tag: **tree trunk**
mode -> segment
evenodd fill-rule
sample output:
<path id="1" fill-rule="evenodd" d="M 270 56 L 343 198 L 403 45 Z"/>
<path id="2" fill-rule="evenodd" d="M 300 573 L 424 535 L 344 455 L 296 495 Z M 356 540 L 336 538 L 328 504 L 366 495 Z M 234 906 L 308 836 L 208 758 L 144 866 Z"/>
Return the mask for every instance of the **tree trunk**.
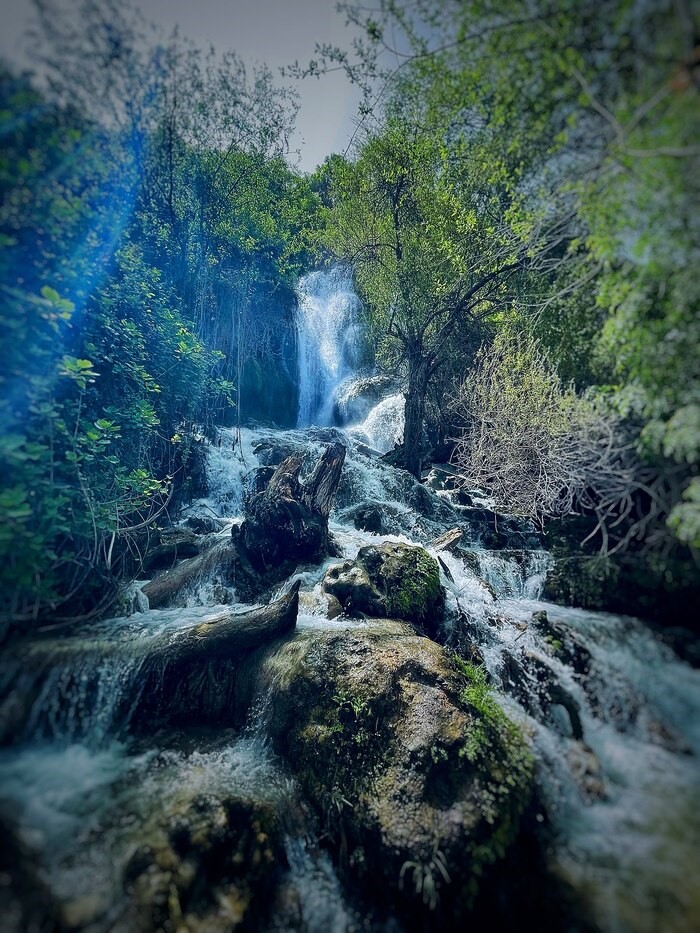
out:
<path id="1" fill-rule="evenodd" d="M 403 464 L 406 470 L 420 480 L 422 461 L 422 440 L 428 379 L 428 365 L 423 355 L 421 346 L 409 346 L 407 347 L 408 359 L 408 388 L 406 394 L 404 438 L 403 445 Z"/>
<path id="2" fill-rule="evenodd" d="M 284 567 L 293 562 L 320 560 L 329 553 L 331 544 L 328 529 L 328 517 L 341 474 L 346 452 L 343 444 L 335 443 L 328 447 L 316 465 L 309 479 L 303 484 L 298 480 L 303 458 L 297 455 L 290 456 L 280 464 L 264 490 L 246 503 L 239 539 L 246 556 L 256 571 L 261 574 Z"/>
<path id="3" fill-rule="evenodd" d="M 304 500 L 312 510 L 319 512 L 326 520 L 329 516 L 335 494 L 339 483 L 346 452 L 346 448 L 341 443 L 334 443 L 329 446 L 317 463 L 311 476 L 304 484 Z"/>
<path id="4" fill-rule="evenodd" d="M 32 737 L 37 729 L 52 732 L 62 721 L 72 729 L 90 728 L 93 706 L 98 702 L 112 704 L 111 718 L 116 735 L 125 729 L 149 732 L 177 722 L 198 725 L 216 722 L 229 725 L 239 717 L 233 706 L 237 673 L 241 662 L 252 651 L 294 631 L 298 613 L 299 580 L 283 597 L 268 604 L 239 614 L 229 607 L 213 613 L 207 618 L 152 637 L 119 637 L 118 633 L 91 637 L 84 627 L 58 637 L 32 639 L 17 645 L 14 657 L 4 660 L 0 675 L 0 746 L 17 740 L 19 736 Z M 61 691 L 80 690 L 81 703 L 51 703 L 47 685 L 55 692 L 55 683 L 63 683 Z M 106 683 L 110 685 L 108 699 L 103 695 Z"/>
<path id="5" fill-rule="evenodd" d="M 149 650 L 149 657 L 166 662 L 231 658 L 241 653 L 258 647 L 293 630 L 296 626 L 300 581 L 296 581 L 289 592 L 279 599 L 264 607 L 237 614 L 228 608 L 174 638 L 168 635 L 153 643 Z"/>
<path id="6" fill-rule="evenodd" d="M 198 556 L 183 561 L 171 570 L 165 572 L 143 586 L 142 591 L 149 601 L 149 608 L 156 609 L 171 606 L 182 594 L 184 589 L 211 571 L 218 565 L 225 567 L 232 565 L 236 555 L 235 547 L 229 539 L 214 544 Z"/>

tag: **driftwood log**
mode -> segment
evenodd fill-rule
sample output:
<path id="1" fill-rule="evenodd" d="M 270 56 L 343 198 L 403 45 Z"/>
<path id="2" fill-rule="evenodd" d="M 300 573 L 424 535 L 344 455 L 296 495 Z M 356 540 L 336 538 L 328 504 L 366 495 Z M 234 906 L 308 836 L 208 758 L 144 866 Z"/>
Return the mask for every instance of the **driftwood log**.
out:
<path id="1" fill-rule="evenodd" d="M 239 614 L 231 609 L 223 610 L 175 637 L 168 634 L 150 644 L 149 656 L 169 663 L 180 660 L 195 661 L 213 659 L 226 659 L 256 648 L 295 629 L 298 611 L 298 597 L 300 582 L 296 581 L 288 593 L 268 605 Z"/>
<path id="2" fill-rule="evenodd" d="M 463 537 L 463 530 L 456 527 L 447 531 L 432 541 L 430 545 L 432 548 L 438 551 L 445 550 L 449 550 Z"/>
<path id="3" fill-rule="evenodd" d="M 341 443 L 335 443 L 328 446 L 304 483 L 299 478 L 303 460 L 299 454 L 287 457 L 277 468 L 263 491 L 254 496 L 246 503 L 243 522 L 238 539 L 239 546 L 254 569 L 261 574 L 299 560 L 318 561 L 332 552 L 328 526 L 328 518 L 341 475 L 346 449 Z"/>
<path id="4" fill-rule="evenodd" d="M 233 564 L 235 557 L 235 548 L 231 540 L 223 540 L 215 543 L 197 556 L 181 562 L 172 569 L 161 574 L 143 586 L 142 591 L 149 601 L 149 608 L 158 609 L 174 605 L 188 587 L 196 583 L 219 567 L 225 582 L 232 584 Z"/>
<path id="5" fill-rule="evenodd" d="M 239 675 L 252 651 L 294 631 L 297 621 L 299 581 L 287 594 L 266 606 L 240 614 L 227 609 L 175 636 L 168 634 L 160 638 L 150 648 L 144 672 L 144 683 L 129 719 L 130 729 L 139 732 L 148 732 L 165 726 L 242 725 L 248 712 L 237 699 L 236 688 Z"/>

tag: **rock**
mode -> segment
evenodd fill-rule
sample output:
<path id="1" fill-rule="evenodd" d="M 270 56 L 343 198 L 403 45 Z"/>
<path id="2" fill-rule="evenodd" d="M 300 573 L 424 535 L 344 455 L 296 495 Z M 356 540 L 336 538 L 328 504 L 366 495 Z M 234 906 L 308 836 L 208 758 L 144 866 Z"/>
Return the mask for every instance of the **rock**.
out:
<path id="1" fill-rule="evenodd" d="M 690 755 L 694 754 L 692 748 L 677 731 L 658 718 L 646 716 L 646 731 L 650 741 L 654 744 L 658 745 L 676 754 Z"/>
<path id="2" fill-rule="evenodd" d="M 371 503 L 363 503 L 346 512 L 343 519 L 352 521 L 355 528 L 377 534 L 387 534 L 387 529 L 382 512 L 381 505 Z"/>
<path id="3" fill-rule="evenodd" d="M 440 583 L 438 563 L 424 548 L 398 543 L 384 543 L 361 548 L 355 561 L 347 561 L 328 570 L 323 581 L 323 591 L 336 597 L 343 607 L 352 614 L 363 613 L 373 616 L 401 619 L 420 626 L 429 634 L 437 632 L 444 613 L 445 595 Z"/>
<path id="4" fill-rule="evenodd" d="M 549 619 L 546 611 L 541 610 L 533 613 L 531 625 L 543 636 L 548 650 L 563 663 L 569 665 L 578 676 L 585 678 L 590 674 L 592 663 L 592 656 L 588 650 L 570 627 L 561 622 Z"/>
<path id="5" fill-rule="evenodd" d="M 334 419 L 339 425 L 356 424 L 364 420 L 372 408 L 385 396 L 391 393 L 393 383 L 389 377 L 379 375 L 355 377 L 343 383 L 336 391 L 336 399 L 334 407 Z"/>
<path id="6" fill-rule="evenodd" d="M 694 666 L 700 667 L 700 615 L 688 611 L 689 607 L 700 604 L 700 578 L 696 562 L 688 549 L 678 549 L 666 555 L 657 549 L 630 548 L 625 552 L 605 556 L 591 551 L 598 548 L 598 538 L 582 547 L 582 542 L 594 531 L 595 519 L 571 516 L 549 524 L 546 531 L 547 549 L 551 551 L 556 561 L 547 574 L 543 598 L 561 604 L 637 617 L 656 627 L 662 637 L 668 636 L 669 643 L 679 656 Z"/>
<path id="7" fill-rule="evenodd" d="M 337 598 L 333 595 L 327 594 L 326 598 L 327 600 L 327 607 L 326 616 L 330 621 L 339 617 L 343 614 L 343 607 Z"/>
<path id="8" fill-rule="evenodd" d="M 500 672 L 500 684 L 503 690 L 516 698 L 530 714 L 540 722 L 546 722 L 564 736 L 579 740 L 583 738 L 583 729 L 579 706 L 574 698 L 557 679 L 556 672 L 535 653 L 522 649 L 517 652 L 504 652 L 503 661 Z"/>
<path id="9" fill-rule="evenodd" d="M 336 519 L 342 523 L 349 523 L 359 530 L 364 530 L 377 535 L 408 533 L 407 525 L 415 526 L 415 518 L 409 518 L 406 511 L 391 503 L 378 502 L 373 500 L 366 500 L 356 504 L 352 504 L 336 510 Z M 339 489 L 337 507 L 345 501 L 351 500 L 355 493 L 348 490 L 347 476 Z M 356 491 L 361 495 L 362 491 L 359 487 Z"/>
<path id="10" fill-rule="evenodd" d="M 347 561 L 329 569 L 324 577 L 323 586 L 324 592 L 334 599 L 351 615 L 363 613 L 378 617 L 387 615 L 380 595 L 373 585 L 365 568 L 352 561 Z"/>
<path id="11" fill-rule="evenodd" d="M 201 535 L 221 532 L 226 524 L 226 520 L 224 519 L 207 516 L 189 516 L 185 521 L 185 525 L 196 533 Z"/>
<path id="12" fill-rule="evenodd" d="M 463 480 L 453 467 L 446 465 L 434 465 L 424 480 L 426 485 L 436 491 L 450 492 L 450 498 L 459 505 L 468 506 L 474 506 L 473 498 L 465 489 Z"/>
<path id="13" fill-rule="evenodd" d="M 563 735 L 579 740 L 583 739 L 583 730 L 579 707 L 573 697 L 560 684 L 552 683 L 549 688 L 549 716 L 559 728 Z"/>
<path id="14" fill-rule="evenodd" d="M 538 548 L 541 544 L 535 528 L 531 521 L 513 516 L 503 514 L 482 506 L 464 505 L 460 510 L 462 520 L 469 525 L 474 541 L 478 541 L 483 549 L 501 550 L 506 549 Z"/>
<path id="15" fill-rule="evenodd" d="M 571 745 L 567 751 L 567 759 L 572 776 L 585 796 L 592 801 L 605 799 L 607 795 L 605 789 L 601 766 L 594 752 L 580 740 Z"/>
<path id="16" fill-rule="evenodd" d="M 358 563 L 366 569 L 373 584 L 380 594 L 388 617 L 401 619 L 421 625 L 429 630 L 435 631 L 444 613 L 445 593 L 440 583 L 438 563 L 423 548 L 397 543 L 388 543 L 377 546 L 366 546 L 358 552 Z"/>
<path id="17" fill-rule="evenodd" d="M 474 501 L 472 496 L 462 487 L 458 487 L 454 489 L 453 498 L 457 505 L 468 508 L 474 507 Z"/>
<path id="18" fill-rule="evenodd" d="M 123 884 L 130 899 L 136 924 L 143 930 L 162 929 L 205 931 L 225 931 L 255 928 L 267 918 L 270 901 L 286 864 L 282 834 L 276 813 L 270 805 L 232 795 L 225 797 L 207 794 L 176 804 L 175 812 L 166 814 L 151 833 L 153 843 L 136 849 L 123 871 Z"/>
<path id="19" fill-rule="evenodd" d="M 335 858 L 373 900 L 394 906 L 421 929 L 420 916 L 434 910 L 451 924 L 465 913 L 485 868 L 503 855 L 517 831 L 518 819 L 531 791 L 531 760 L 521 735 L 494 703 L 471 691 L 472 684 L 443 648 L 401 623 L 383 620 L 368 628 L 298 633 L 293 640 L 253 655 L 239 683 L 248 697 L 268 697 L 269 730 L 275 747 L 292 765 L 306 794 L 326 824 Z"/>
<path id="20" fill-rule="evenodd" d="M 427 486 L 435 491 L 443 491 L 449 489 L 454 489 L 454 476 L 441 468 L 433 466 L 423 480 Z"/>

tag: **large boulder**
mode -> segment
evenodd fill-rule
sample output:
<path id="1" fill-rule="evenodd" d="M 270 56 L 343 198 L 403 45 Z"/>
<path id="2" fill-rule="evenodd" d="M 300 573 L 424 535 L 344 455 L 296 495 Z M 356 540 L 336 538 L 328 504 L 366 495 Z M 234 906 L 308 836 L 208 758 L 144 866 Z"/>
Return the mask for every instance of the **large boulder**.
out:
<path id="1" fill-rule="evenodd" d="M 347 561 L 329 568 L 323 580 L 323 590 L 338 600 L 349 615 L 361 613 L 373 616 L 400 619 L 421 626 L 428 634 L 436 634 L 444 613 L 445 595 L 441 583 L 438 563 L 424 548 L 401 543 L 388 542 L 361 548 L 355 561 Z"/>
<path id="2" fill-rule="evenodd" d="M 276 749 L 290 762 L 306 795 L 326 825 L 334 858 L 346 875 L 352 877 L 372 900 L 410 919 L 409 928 L 421 928 L 428 915 L 453 923 L 468 910 L 485 868 L 502 857 L 517 831 L 519 817 L 530 795 L 531 759 L 521 735 L 495 704 L 471 666 L 459 666 L 445 650 L 401 622 L 382 620 L 368 627 L 298 633 L 293 640 L 255 654 L 238 685 L 249 697 L 265 696 L 267 725 Z"/>
<path id="3" fill-rule="evenodd" d="M 386 395 L 393 389 L 392 380 L 388 377 L 380 375 L 365 375 L 347 380 L 337 389 L 334 407 L 334 417 L 337 423 L 343 425 L 356 424 L 364 420 L 372 408 Z"/>

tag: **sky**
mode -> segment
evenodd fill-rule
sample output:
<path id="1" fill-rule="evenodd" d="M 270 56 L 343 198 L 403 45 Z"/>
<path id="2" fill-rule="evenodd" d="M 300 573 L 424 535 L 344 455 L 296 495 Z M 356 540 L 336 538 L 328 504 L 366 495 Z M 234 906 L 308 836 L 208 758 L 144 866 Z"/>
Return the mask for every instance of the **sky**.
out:
<path id="1" fill-rule="evenodd" d="M 266 63 L 277 75 L 280 68 L 297 60 L 302 64 L 313 58 L 315 43 L 328 43 L 349 47 L 353 34 L 345 27 L 344 16 L 335 11 L 335 0 L 133 0 L 145 17 L 168 31 L 178 24 L 183 35 L 204 46 L 212 44 L 221 51 L 233 48 L 247 64 Z M 291 142 L 292 150 L 301 149 L 301 157 L 296 166 L 303 171 L 312 171 L 329 153 L 345 151 L 355 126 L 354 120 L 360 96 L 341 73 L 333 73 L 320 78 L 308 78 L 301 81 L 279 78 L 280 83 L 290 83 L 300 95 L 300 109 L 297 119 L 297 131 Z M 22 49 L 22 37 L 31 17 L 32 0 L 0 0 L 0 56 L 18 64 L 26 64 Z M 60 0 L 68 6 L 75 0 Z"/>

